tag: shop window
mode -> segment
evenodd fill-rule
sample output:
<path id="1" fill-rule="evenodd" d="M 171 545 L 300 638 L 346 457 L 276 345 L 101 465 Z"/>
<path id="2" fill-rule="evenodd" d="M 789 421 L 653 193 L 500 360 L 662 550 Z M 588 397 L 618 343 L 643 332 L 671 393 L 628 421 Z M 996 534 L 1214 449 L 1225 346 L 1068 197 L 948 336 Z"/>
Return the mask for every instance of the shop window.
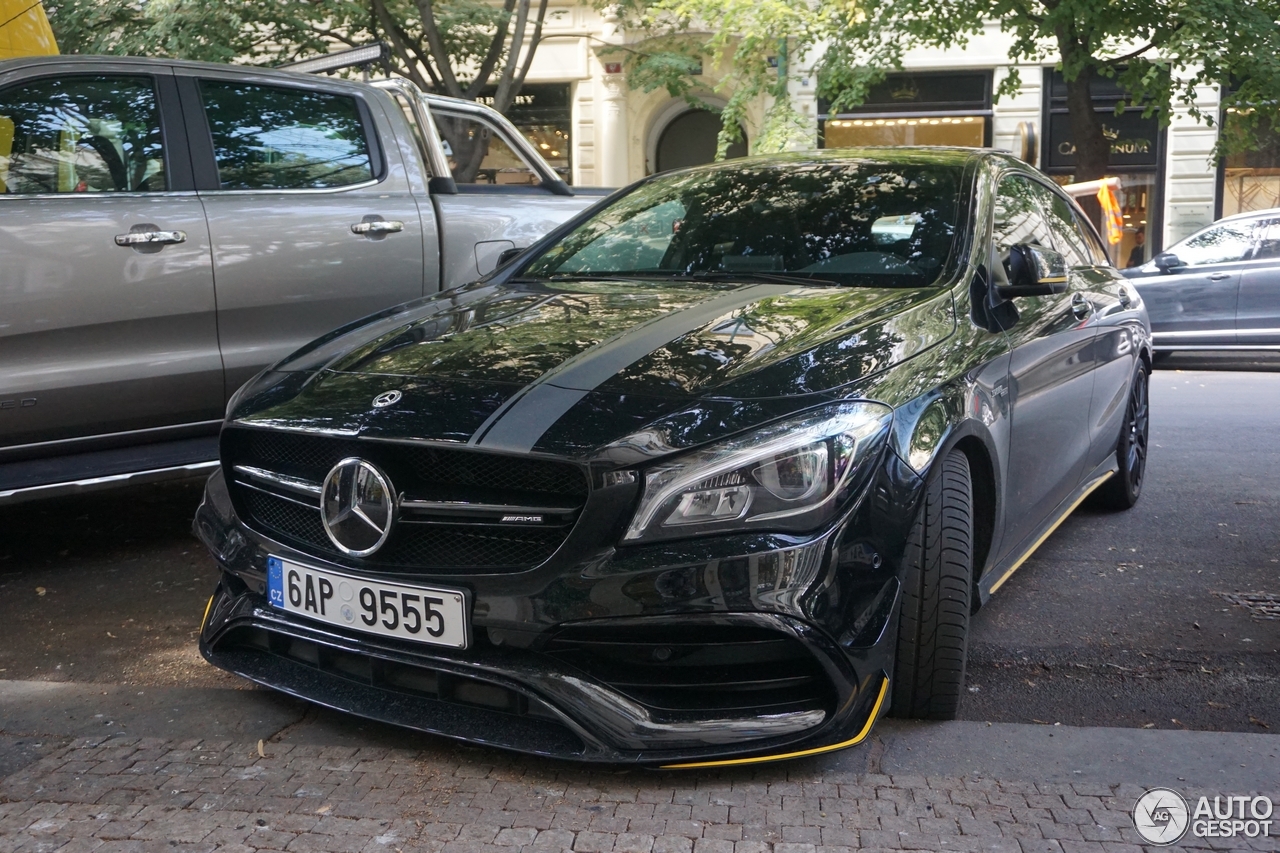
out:
<path id="1" fill-rule="evenodd" d="M 569 84 L 536 84 L 526 83 L 521 88 L 514 101 L 504 112 L 505 117 L 521 132 L 562 180 L 571 184 L 571 105 Z M 476 100 L 492 107 L 497 88 L 490 86 L 483 90 Z"/>
<path id="2" fill-rule="evenodd" d="M 1108 246 L 1112 262 L 1121 268 L 1141 265 L 1158 253 L 1160 241 L 1157 218 L 1162 195 L 1162 158 L 1164 135 L 1157 115 L 1143 116 L 1143 107 L 1129 107 L 1116 114 L 1116 108 L 1127 96 L 1114 80 L 1097 78 L 1090 92 L 1110 144 L 1109 175 L 1120 179 L 1120 187 L 1116 194 L 1124 224 L 1121 243 Z M 1043 170 L 1061 184 L 1075 182 L 1076 146 L 1066 103 L 1066 82 L 1061 72 L 1047 69 L 1045 73 L 1045 131 L 1041 161 Z M 1081 198 L 1082 205 L 1096 221 L 1097 205 L 1088 198 Z"/>
<path id="3" fill-rule="evenodd" d="M 496 126 L 477 116 L 447 111 L 434 106 L 432 110 L 454 181 L 459 184 L 519 185 L 534 186 L 541 184 L 538 174 L 516 151 Z"/>
<path id="4" fill-rule="evenodd" d="M 982 147 L 985 143 L 987 120 L 985 116 L 975 115 L 960 116 L 863 119 L 851 118 L 829 120 L 824 125 L 824 147 L 831 148 L 866 146 L 885 146 L 908 145 Z"/>
<path id="5" fill-rule="evenodd" d="M 1223 167 L 1222 216 L 1280 207 L 1280 134 L 1268 126 L 1263 129 L 1261 144 L 1254 150 L 1230 155 L 1224 159 Z M 1227 108 L 1223 121 L 1224 133 L 1230 135 L 1242 117 L 1235 108 Z"/>
<path id="6" fill-rule="evenodd" d="M 828 101 L 819 100 L 820 146 L 826 148 L 908 145 L 981 147 L 990 144 L 992 74 L 988 71 L 889 74 L 884 81 L 871 89 L 861 105 L 844 113 L 831 114 Z"/>

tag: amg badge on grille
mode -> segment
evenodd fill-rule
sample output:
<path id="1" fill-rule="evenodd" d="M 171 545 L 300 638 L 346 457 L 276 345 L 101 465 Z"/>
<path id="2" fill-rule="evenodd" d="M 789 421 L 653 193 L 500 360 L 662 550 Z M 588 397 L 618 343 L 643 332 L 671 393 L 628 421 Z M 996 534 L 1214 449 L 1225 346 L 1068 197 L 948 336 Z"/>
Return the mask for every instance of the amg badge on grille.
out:
<path id="1" fill-rule="evenodd" d="M 327 474 L 322 487 L 321 512 L 324 529 L 335 546 L 345 554 L 355 557 L 364 557 L 374 553 L 385 543 L 391 531 L 395 514 L 395 494 L 386 475 L 370 462 L 355 457 L 342 460 Z"/>

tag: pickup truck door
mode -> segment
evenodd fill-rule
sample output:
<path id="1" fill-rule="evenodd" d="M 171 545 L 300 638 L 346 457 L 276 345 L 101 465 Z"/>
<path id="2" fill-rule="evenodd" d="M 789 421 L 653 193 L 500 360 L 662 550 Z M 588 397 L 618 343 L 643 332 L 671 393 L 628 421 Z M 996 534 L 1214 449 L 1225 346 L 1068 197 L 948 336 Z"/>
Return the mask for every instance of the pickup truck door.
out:
<path id="1" fill-rule="evenodd" d="M 522 154 L 525 144 L 514 127 L 485 107 L 456 104 L 444 106 L 432 101 L 430 107 L 456 187 L 456 193 L 437 193 L 432 196 L 444 226 L 442 240 L 442 288 L 457 287 L 495 270 L 499 255 L 508 248 L 525 248 L 598 199 L 573 196 L 563 181 L 543 162 Z"/>
<path id="2" fill-rule="evenodd" d="M 222 416 L 223 378 L 218 346 L 210 247 L 203 210 L 195 193 L 175 81 L 168 66 L 104 63 L 48 64 L 0 75 L 0 351 L 0 447 L 205 422 L 207 430 Z"/>
<path id="3" fill-rule="evenodd" d="M 424 228 L 434 237 L 435 224 L 428 205 L 420 213 L 397 145 L 382 142 L 395 139 L 384 111 L 363 87 L 332 81 L 204 71 L 178 79 L 191 136 L 196 179 L 210 228 L 218 305 L 218 332 L 225 368 L 227 397 L 263 366 L 274 362 L 327 331 L 387 307 L 421 296 L 424 291 Z"/>

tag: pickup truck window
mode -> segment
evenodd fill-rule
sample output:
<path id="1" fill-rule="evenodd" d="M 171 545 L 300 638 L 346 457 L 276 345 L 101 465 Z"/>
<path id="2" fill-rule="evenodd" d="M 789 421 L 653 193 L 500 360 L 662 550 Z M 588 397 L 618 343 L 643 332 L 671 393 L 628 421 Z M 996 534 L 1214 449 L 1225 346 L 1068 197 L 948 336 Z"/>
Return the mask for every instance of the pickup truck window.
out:
<path id="1" fill-rule="evenodd" d="M 459 184 L 479 184 L 536 186 L 542 184 L 539 175 L 513 148 L 498 128 L 475 116 L 453 113 L 433 108 L 433 112 L 455 182 Z"/>
<path id="2" fill-rule="evenodd" d="M 213 140 L 221 190 L 323 189 L 347 186 L 372 180 L 374 176 L 368 144 L 356 100 L 349 96 L 299 89 L 216 80 L 200 80 L 200 88 Z"/>
<path id="3" fill-rule="evenodd" d="M 81 193 L 165 191 L 166 187 L 161 129 L 152 77 L 68 76 L 26 82 L 0 92 L 0 193 Z"/>

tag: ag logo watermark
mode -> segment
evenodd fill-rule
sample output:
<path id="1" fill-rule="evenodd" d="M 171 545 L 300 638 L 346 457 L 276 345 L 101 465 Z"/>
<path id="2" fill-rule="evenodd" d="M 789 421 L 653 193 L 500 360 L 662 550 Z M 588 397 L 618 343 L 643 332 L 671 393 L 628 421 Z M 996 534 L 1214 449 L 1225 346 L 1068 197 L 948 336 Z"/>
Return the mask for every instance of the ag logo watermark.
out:
<path id="1" fill-rule="evenodd" d="M 1266 796 L 1231 796 L 1199 797 L 1193 809 L 1179 793 L 1169 788 L 1154 788 L 1143 794 L 1135 804 L 1132 816 L 1138 833 L 1150 844 L 1162 846 L 1177 843 L 1188 833 L 1197 838 L 1271 837 L 1274 803 Z"/>
<path id="2" fill-rule="evenodd" d="M 1158 845 L 1168 845 L 1178 842 L 1187 831 L 1190 815 L 1186 801 L 1175 791 L 1165 788 L 1150 789 L 1140 797 L 1134 807 L 1133 818 L 1138 832 L 1148 842 Z"/>

